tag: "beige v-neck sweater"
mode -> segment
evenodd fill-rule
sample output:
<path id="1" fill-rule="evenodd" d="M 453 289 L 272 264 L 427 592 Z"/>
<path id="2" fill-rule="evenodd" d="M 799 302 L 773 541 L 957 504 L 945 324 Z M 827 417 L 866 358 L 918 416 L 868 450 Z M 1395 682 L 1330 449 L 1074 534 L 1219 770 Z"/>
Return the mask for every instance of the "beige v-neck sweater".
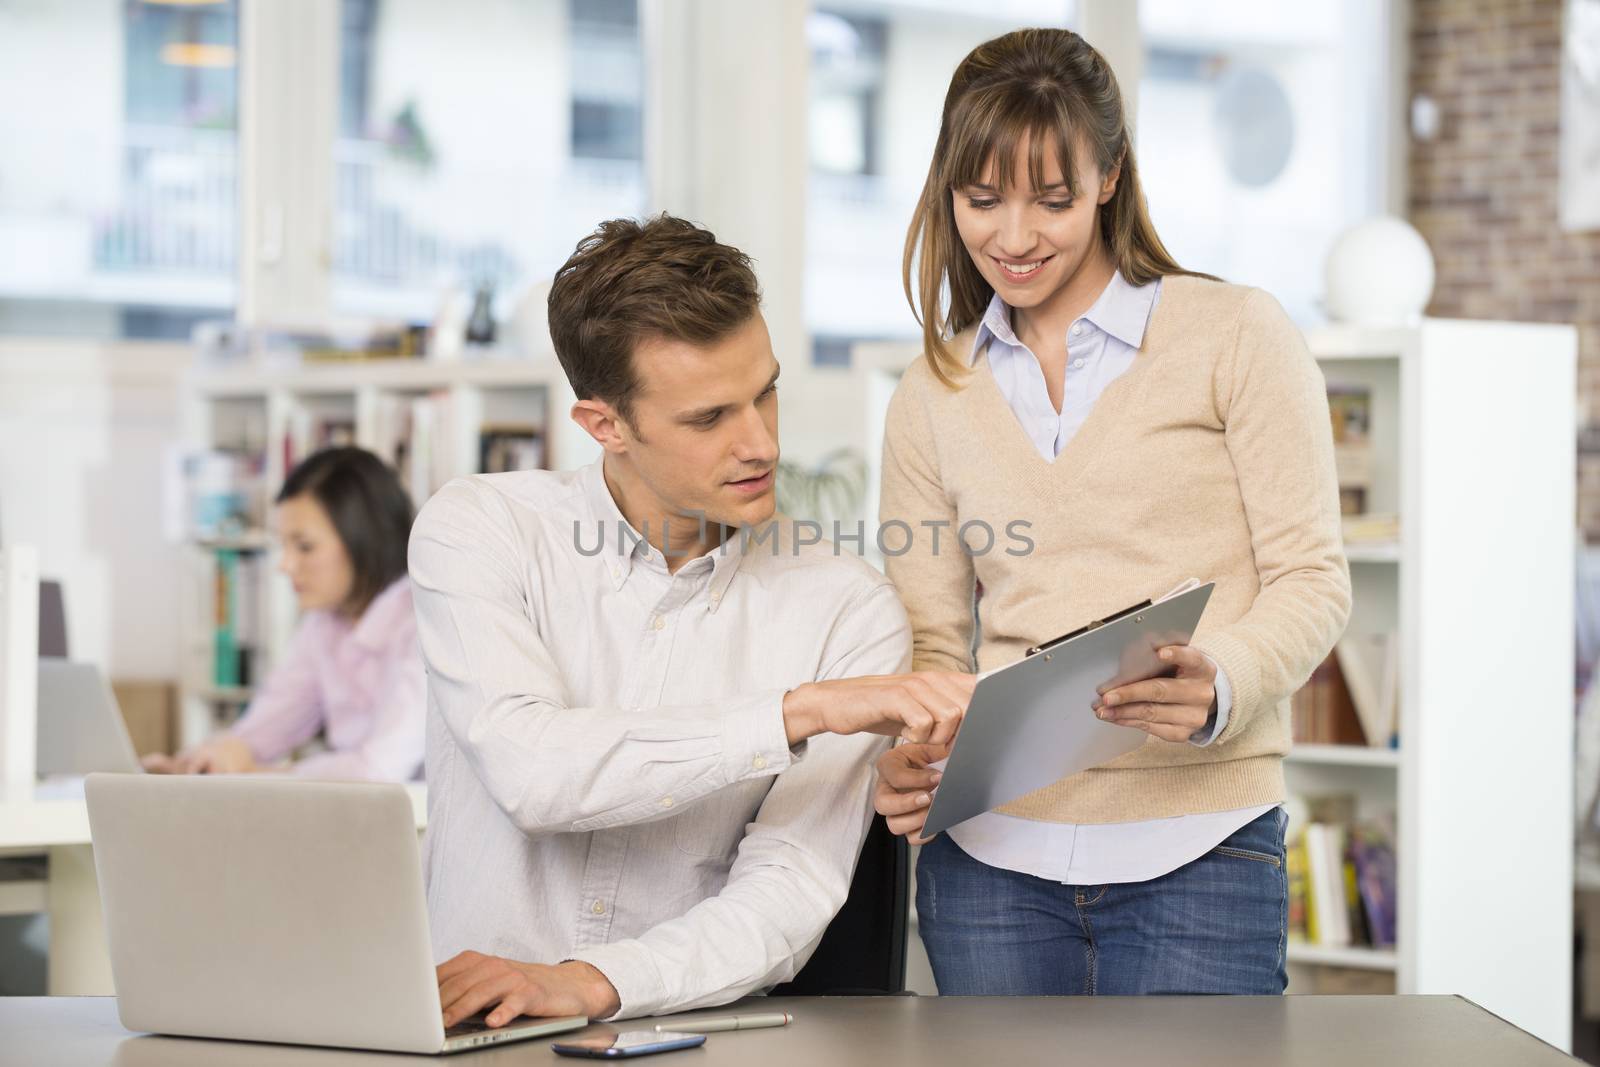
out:
<path id="1" fill-rule="evenodd" d="M 1104 391 L 1078 433 L 1053 463 L 1038 455 L 1000 392 L 983 354 L 955 390 L 941 384 L 922 359 L 907 370 L 891 402 L 886 423 L 880 520 L 907 522 L 916 532 L 908 551 L 885 561 L 914 629 L 916 669 L 987 670 L 1020 659 L 1028 648 L 1194 577 L 1217 583 L 1193 643 L 1227 671 L 1233 705 L 1224 732 L 1207 748 L 1154 739 L 1106 766 L 1067 778 L 998 809 L 1008 814 L 1046 821 L 1099 824 L 1226 810 L 1281 801 L 1285 794 L 1281 762 L 1291 743 L 1289 700 L 1342 634 L 1350 609 L 1349 572 L 1342 545 L 1328 403 L 1323 378 L 1301 335 L 1272 297 L 1263 291 L 1185 276 L 1169 276 L 1133 365 Z M 996 532 L 994 548 L 980 555 L 962 551 L 951 535 L 975 519 Z M 962 358 L 973 348 L 974 327 L 951 342 Z M 975 552 L 986 547 L 982 526 L 972 526 L 966 538 Z M 898 532 L 885 538 L 893 551 L 904 541 Z M 974 613 L 975 580 L 983 587 Z"/>

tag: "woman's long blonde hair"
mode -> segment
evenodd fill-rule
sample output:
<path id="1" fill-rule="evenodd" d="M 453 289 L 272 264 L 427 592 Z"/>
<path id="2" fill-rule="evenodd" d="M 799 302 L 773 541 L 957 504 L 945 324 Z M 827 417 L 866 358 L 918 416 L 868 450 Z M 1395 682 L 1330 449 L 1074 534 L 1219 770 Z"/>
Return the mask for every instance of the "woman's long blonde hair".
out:
<path id="1" fill-rule="evenodd" d="M 954 219 L 952 191 L 984 180 L 992 159 L 1002 188 L 1011 186 L 1017 145 L 1029 141 L 1029 179 L 1033 188 L 1042 188 L 1045 154 L 1053 146 L 1072 195 L 1080 195 L 1073 155 L 1078 143 L 1087 143 L 1102 176 L 1120 163 L 1122 171 L 1112 198 L 1099 209 L 1099 230 L 1112 259 L 1127 281 L 1136 286 L 1170 274 L 1195 274 L 1180 268 L 1163 245 L 1148 216 L 1117 82 L 1105 58 L 1076 34 L 1064 29 L 1021 29 L 980 44 L 958 66 L 947 90 L 938 138 L 926 182 L 910 224 L 903 257 L 903 279 L 908 301 L 923 330 L 925 356 L 935 376 L 952 388 L 967 371 L 966 361 L 950 350 L 948 339 L 979 320 L 994 294 L 963 247 Z"/>

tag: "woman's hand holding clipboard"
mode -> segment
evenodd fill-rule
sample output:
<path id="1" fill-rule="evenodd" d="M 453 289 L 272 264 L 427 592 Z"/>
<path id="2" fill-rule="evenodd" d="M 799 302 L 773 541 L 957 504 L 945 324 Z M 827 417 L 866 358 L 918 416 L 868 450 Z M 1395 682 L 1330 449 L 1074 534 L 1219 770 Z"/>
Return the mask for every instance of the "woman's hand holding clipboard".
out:
<path id="1" fill-rule="evenodd" d="M 1158 657 L 1176 667 L 1176 676 L 1155 678 L 1104 689 L 1092 708 L 1103 721 L 1140 730 L 1166 741 L 1187 743 L 1196 732 L 1204 728 L 1216 710 L 1216 666 L 1206 655 L 1186 645 L 1170 645 L 1158 650 Z"/>

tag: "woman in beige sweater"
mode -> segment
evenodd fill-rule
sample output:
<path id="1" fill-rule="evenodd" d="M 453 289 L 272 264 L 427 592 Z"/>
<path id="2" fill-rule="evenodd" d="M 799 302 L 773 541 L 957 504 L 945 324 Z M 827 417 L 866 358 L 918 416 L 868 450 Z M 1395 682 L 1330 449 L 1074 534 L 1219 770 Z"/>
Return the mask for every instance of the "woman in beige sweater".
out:
<path id="1" fill-rule="evenodd" d="M 1290 745 L 1288 700 L 1343 632 L 1350 600 L 1324 382 L 1300 335 L 1270 295 L 1182 270 L 1165 250 L 1146 213 L 1118 88 L 1105 59 L 1068 30 L 1021 30 L 980 45 L 954 72 L 926 185 L 907 238 L 906 289 L 924 324 L 925 357 L 907 370 L 887 413 L 881 521 L 906 523 L 920 535 L 886 563 L 913 622 L 916 669 L 986 670 L 1018 660 L 1026 648 L 1194 577 L 1217 584 L 1192 644 L 1164 649 L 1170 676 L 1110 689 L 1088 713 L 1149 735 L 1143 746 L 1105 766 L 1062 780 L 924 843 L 918 867 L 918 920 L 942 994 L 1281 993 L 1285 983 L 1284 756 Z M 898 833 L 919 833 L 946 749 L 908 743 L 882 758 L 876 804 Z"/>

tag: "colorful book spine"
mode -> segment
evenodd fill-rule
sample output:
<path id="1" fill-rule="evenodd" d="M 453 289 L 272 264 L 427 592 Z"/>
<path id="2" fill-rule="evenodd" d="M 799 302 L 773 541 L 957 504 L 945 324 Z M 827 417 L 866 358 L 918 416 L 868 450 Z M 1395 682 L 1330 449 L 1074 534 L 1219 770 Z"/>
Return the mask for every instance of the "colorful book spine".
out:
<path id="1" fill-rule="evenodd" d="M 1393 850 L 1387 841 L 1375 835 L 1360 834 L 1352 846 L 1352 858 L 1371 943 L 1376 947 L 1391 947 L 1397 942 L 1396 910 L 1395 859 Z"/>
<path id="2" fill-rule="evenodd" d="M 1341 869 L 1341 882 L 1344 893 L 1342 902 L 1345 908 L 1351 944 L 1371 944 L 1358 886 L 1356 868 L 1347 850 Z"/>
<path id="3" fill-rule="evenodd" d="M 1343 883 L 1343 834 L 1340 826 L 1313 823 L 1306 826 L 1305 837 L 1310 877 L 1310 895 L 1313 905 L 1318 936 L 1315 943 L 1328 947 L 1346 947 L 1352 943 Z"/>
<path id="4" fill-rule="evenodd" d="M 234 621 L 236 617 L 236 606 L 239 553 L 232 549 L 221 549 L 217 551 L 215 613 L 214 654 L 214 682 L 219 687 L 233 687 L 239 684 L 238 670 L 239 658 Z"/>
<path id="5" fill-rule="evenodd" d="M 1315 938 L 1310 928 L 1310 921 L 1305 848 L 1303 837 L 1297 837 L 1286 850 L 1286 863 L 1289 899 L 1288 906 L 1288 939 L 1295 943 L 1304 943 Z"/>

